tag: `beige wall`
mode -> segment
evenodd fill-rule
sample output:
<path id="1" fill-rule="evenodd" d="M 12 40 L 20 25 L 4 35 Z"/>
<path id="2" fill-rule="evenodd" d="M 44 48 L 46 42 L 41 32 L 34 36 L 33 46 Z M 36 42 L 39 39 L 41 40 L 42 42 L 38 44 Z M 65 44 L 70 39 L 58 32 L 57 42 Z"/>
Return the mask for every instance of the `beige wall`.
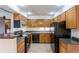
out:
<path id="1" fill-rule="evenodd" d="M 0 39 L 0 53 L 16 53 L 17 51 L 17 49 L 16 38 L 12 39 Z"/>

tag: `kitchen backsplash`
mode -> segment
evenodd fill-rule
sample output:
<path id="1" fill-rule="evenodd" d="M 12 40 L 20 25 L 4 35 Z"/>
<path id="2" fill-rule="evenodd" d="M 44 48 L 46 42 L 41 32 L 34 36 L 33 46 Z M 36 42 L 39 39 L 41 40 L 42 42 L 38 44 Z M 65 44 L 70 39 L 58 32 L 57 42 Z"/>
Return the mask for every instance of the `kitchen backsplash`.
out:
<path id="1" fill-rule="evenodd" d="M 71 32 L 71 36 L 74 37 L 79 38 L 79 30 L 75 29 L 72 29 Z"/>

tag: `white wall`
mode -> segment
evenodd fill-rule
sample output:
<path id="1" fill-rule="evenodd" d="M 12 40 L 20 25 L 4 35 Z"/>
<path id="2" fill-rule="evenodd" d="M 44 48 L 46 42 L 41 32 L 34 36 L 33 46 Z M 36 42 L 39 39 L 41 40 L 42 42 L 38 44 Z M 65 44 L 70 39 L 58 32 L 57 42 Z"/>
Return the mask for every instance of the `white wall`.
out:
<path id="1" fill-rule="evenodd" d="M 72 29 L 71 32 L 71 36 L 79 38 L 79 30 L 75 29 Z"/>
<path id="2" fill-rule="evenodd" d="M 7 19 L 11 19 L 11 13 L 0 8 L 0 17 L 1 17 L 5 16 Z"/>
<path id="3" fill-rule="evenodd" d="M 17 45 L 16 40 L 17 42 L 16 38 L 12 39 L 1 39 L 0 37 L 0 53 L 16 53 L 17 51 Z M 6 11 L 0 8 L 0 17 L 1 17 L 5 16 L 7 19 L 11 19 L 11 15 L 12 13 Z"/>
<path id="4" fill-rule="evenodd" d="M 16 53 L 17 51 L 17 49 L 16 38 L 12 39 L 0 39 L 0 53 Z"/>
<path id="5" fill-rule="evenodd" d="M 1 8 L 0 10 L 0 17 L 6 16 L 6 18 L 11 19 L 11 13 L 3 10 Z"/>

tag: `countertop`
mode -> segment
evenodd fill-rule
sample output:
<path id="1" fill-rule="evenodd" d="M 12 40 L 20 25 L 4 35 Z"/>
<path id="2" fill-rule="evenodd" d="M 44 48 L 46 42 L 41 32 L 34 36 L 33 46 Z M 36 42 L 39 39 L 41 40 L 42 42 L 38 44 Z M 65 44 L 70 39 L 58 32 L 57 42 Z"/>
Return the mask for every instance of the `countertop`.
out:
<path id="1" fill-rule="evenodd" d="M 1 36 L 0 34 L 0 39 L 11 39 L 15 38 L 15 36 L 10 34 L 2 34 Z"/>
<path id="2" fill-rule="evenodd" d="M 66 44 L 79 44 L 79 42 L 75 41 L 70 38 L 59 38 L 59 40 L 61 40 Z"/>

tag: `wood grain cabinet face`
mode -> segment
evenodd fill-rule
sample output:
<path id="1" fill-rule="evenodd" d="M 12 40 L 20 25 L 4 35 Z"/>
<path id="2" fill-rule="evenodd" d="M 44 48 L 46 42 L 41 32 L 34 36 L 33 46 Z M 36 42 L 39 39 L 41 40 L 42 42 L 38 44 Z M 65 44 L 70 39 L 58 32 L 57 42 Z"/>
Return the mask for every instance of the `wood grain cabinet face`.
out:
<path id="1" fill-rule="evenodd" d="M 13 20 L 20 20 L 20 15 L 17 13 L 13 13 Z"/>
<path id="2" fill-rule="evenodd" d="M 67 53 L 67 50 L 65 48 L 61 47 L 60 48 L 60 53 Z"/>
<path id="3" fill-rule="evenodd" d="M 59 44 L 59 52 L 62 53 L 67 53 L 67 46 L 61 39 L 59 42 L 60 46 Z"/>
<path id="4" fill-rule="evenodd" d="M 61 13 L 61 21 L 65 21 L 66 19 L 66 14 L 65 11 L 62 15 Z"/>
<path id="5" fill-rule="evenodd" d="M 74 7 L 72 8 L 67 11 L 66 12 L 66 28 L 71 29 L 72 28 L 76 28 L 76 7 Z"/>
<path id="6" fill-rule="evenodd" d="M 57 18 L 57 22 L 61 22 L 61 17 L 60 14 Z"/>
<path id="7" fill-rule="evenodd" d="M 30 27 L 50 27 L 51 21 L 51 20 L 38 19 L 34 20 L 28 20 L 28 22 L 27 26 Z"/>
<path id="8" fill-rule="evenodd" d="M 68 53 L 79 53 L 79 44 L 74 44 L 72 45 L 68 45 Z"/>
<path id="9" fill-rule="evenodd" d="M 51 41 L 50 34 L 46 33 L 41 33 L 40 36 L 40 43 L 50 43 Z"/>
<path id="10" fill-rule="evenodd" d="M 79 5 L 76 6 L 77 12 L 77 28 L 79 31 Z"/>
<path id="11" fill-rule="evenodd" d="M 58 22 L 57 19 L 57 17 L 55 17 L 54 20 L 54 22 Z"/>
<path id="12" fill-rule="evenodd" d="M 59 52 L 62 53 L 79 53 L 79 44 L 66 44 L 64 41 L 60 40 L 59 43 Z"/>
<path id="13" fill-rule="evenodd" d="M 6 29 L 9 29 L 10 27 L 10 20 L 5 20 L 4 23 L 5 21 L 5 25 Z"/>
<path id="14" fill-rule="evenodd" d="M 24 53 L 25 51 L 25 46 L 24 39 L 25 38 L 21 37 L 19 39 L 18 37 L 17 44 L 17 53 Z"/>

